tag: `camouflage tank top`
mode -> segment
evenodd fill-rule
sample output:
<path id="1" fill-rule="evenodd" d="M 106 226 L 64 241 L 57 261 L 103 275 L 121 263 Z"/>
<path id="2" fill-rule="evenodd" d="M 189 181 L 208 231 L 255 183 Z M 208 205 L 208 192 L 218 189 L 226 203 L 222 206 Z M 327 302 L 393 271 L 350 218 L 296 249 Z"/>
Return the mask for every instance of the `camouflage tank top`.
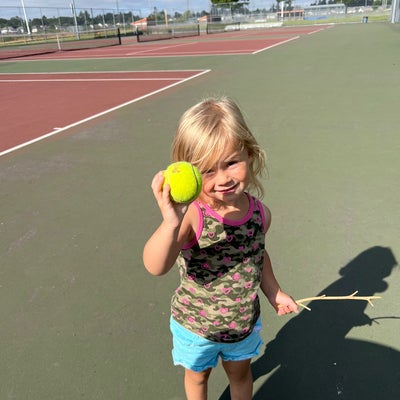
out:
<path id="1" fill-rule="evenodd" d="M 251 333 L 260 314 L 260 305 L 257 292 L 259 288 L 264 257 L 265 241 L 265 212 L 262 203 L 249 195 L 249 210 L 246 216 L 240 220 L 230 220 L 223 218 L 206 205 L 198 202 L 193 203 L 199 210 L 199 227 L 195 240 L 182 249 L 177 260 L 181 281 L 172 298 L 171 307 L 172 317 L 185 328 L 211 341 L 228 343 L 240 341 Z"/>

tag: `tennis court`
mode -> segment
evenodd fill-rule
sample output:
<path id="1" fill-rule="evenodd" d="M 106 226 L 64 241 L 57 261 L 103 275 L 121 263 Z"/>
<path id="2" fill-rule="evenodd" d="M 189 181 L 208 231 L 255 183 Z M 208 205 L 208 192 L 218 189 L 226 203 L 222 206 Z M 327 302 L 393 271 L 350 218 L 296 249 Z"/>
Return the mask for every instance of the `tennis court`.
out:
<path id="1" fill-rule="evenodd" d="M 330 25 L 324 25 L 317 27 L 299 27 L 279 28 L 270 30 L 264 29 L 235 32 L 226 32 L 200 36 L 179 38 L 172 40 L 158 40 L 138 43 L 135 37 L 127 38 L 123 39 L 123 46 L 116 46 L 109 48 L 100 47 L 87 50 L 85 47 L 80 51 L 49 52 L 38 55 L 33 54 L 31 58 L 43 60 L 48 59 L 74 59 L 142 57 L 160 57 L 224 55 L 254 54 L 298 38 L 302 35 L 310 35 L 330 28 Z M 22 59 L 24 61 L 31 59 L 27 56 Z"/>
<path id="2" fill-rule="evenodd" d="M 177 273 L 154 279 L 144 269 L 141 258 L 142 246 L 159 222 L 159 214 L 150 189 L 152 176 L 169 163 L 169 148 L 179 116 L 191 105 L 207 96 L 227 94 L 237 100 L 268 157 L 269 178 L 265 180 L 265 202 L 272 210 L 273 222 L 267 244 L 279 282 L 296 299 L 318 295 L 347 295 L 359 289 L 359 294 L 383 296 L 371 306 L 363 302 L 314 302 L 298 316 L 278 318 L 263 298 L 262 304 L 265 351 L 253 364 L 255 382 L 254 399 L 334 399 L 392 400 L 400 396 L 399 267 L 400 186 L 398 97 L 400 56 L 397 50 L 400 37 L 397 27 L 383 22 L 334 26 L 248 31 L 144 43 L 128 40 L 119 46 L 0 61 L 2 104 L 0 175 L 0 251 L 1 255 L 0 304 L 2 353 L 0 398 L 33 399 L 184 399 L 181 369 L 171 366 L 171 340 L 168 328 L 170 296 L 177 284 Z M 226 377 L 220 366 L 211 374 L 209 399 L 226 399 Z"/>

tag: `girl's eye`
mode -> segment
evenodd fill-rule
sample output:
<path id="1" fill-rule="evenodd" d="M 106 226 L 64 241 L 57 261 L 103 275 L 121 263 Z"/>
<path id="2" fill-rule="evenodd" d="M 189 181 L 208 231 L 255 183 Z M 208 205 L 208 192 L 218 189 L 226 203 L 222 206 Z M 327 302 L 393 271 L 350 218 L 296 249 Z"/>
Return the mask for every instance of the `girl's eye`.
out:
<path id="1" fill-rule="evenodd" d="M 228 166 L 231 166 L 236 164 L 238 162 L 236 160 L 232 160 L 228 162 Z"/>

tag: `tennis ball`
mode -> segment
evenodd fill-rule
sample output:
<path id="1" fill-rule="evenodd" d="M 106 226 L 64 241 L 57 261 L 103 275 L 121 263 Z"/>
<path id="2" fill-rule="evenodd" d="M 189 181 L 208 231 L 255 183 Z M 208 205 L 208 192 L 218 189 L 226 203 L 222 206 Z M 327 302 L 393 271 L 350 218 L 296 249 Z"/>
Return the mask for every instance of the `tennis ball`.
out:
<path id="1" fill-rule="evenodd" d="M 177 203 L 189 203 L 195 200 L 200 194 L 202 187 L 202 178 L 198 168 L 187 162 L 177 162 L 170 164 L 164 172 L 164 185 L 168 184 L 170 187 L 170 194 L 173 201 Z"/>

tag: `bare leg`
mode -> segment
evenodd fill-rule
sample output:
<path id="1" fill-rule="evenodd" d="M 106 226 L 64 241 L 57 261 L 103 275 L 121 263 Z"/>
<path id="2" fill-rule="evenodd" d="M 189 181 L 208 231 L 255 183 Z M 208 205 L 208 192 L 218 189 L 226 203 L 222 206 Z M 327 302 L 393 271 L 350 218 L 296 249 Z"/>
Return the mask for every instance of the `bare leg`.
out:
<path id="1" fill-rule="evenodd" d="M 251 400 L 252 396 L 253 388 L 253 380 L 250 365 L 251 359 L 240 361 L 223 361 L 222 363 L 225 370 L 229 379 L 230 385 L 231 400 Z"/>
<path id="2" fill-rule="evenodd" d="M 185 369 L 185 387 L 186 395 L 188 400 L 207 400 L 208 379 L 210 375 L 212 369 L 211 368 L 200 372 L 195 372 L 189 369 Z"/>

